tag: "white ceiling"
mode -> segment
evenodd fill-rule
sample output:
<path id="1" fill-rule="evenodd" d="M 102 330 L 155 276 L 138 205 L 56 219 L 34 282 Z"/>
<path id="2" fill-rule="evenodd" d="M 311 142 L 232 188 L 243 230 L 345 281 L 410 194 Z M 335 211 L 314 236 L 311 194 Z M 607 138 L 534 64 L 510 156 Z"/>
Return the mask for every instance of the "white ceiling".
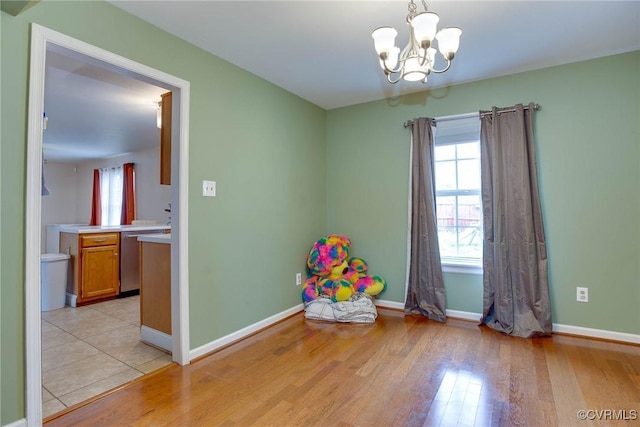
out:
<path id="1" fill-rule="evenodd" d="M 111 66 L 52 44 L 48 44 L 46 59 L 44 111 L 48 119 L 47 128 L 43 135 L 43 153 L 46 161 L 59 162 L 77 162 L 90 159 L 103 159 L 160 145 L 160 132 L 156 124 L 157 102 L 167 90 L 119 73 Z"/>
<path id="2" fill-rule="evenodd" d="M 407 39 L 407 1 L 127 1 L 111 0 L 112 4 L 326 109 L 340 107 L 426 89 L 419 83 L 391 85 L 384 80 L 373 46 L 371 31 L 380 26 L 391 25 L 399 31 L 397 42 L 402 49 Z M 538 1 L 429 1 L 429 8 L 440 15 L 439 28 L 456 25 L 462 29 L 461 44 L 451 69 L 445 74 L 431 76 L 427 87 L 439 87 L 640 49 L 640 1 Z M 422 11 L 422 2 L 417 0 L 418 10 Z"/>
<path id="3" fill-rule="evenodd" d="M 407 40 L 406 23 L 407 1 L 132 1 L 110 0 L 112 4 L 150 23 L 275 84 L 325 109 L 330 109 L 432 88 L 472 81 L 620 53 L 640 49 L 640 1 L 429 1 L 429 9 L 441 15 L 439 28 L 458 25 L 462 30 L 460 47 L 450 71 L 430 76 L 427 86 L 418 83 L 390 85 L 380 70 L 370 34 L 374 28 L 385 25 L 394 26 L 399 32 L 397 43 L 402 46 Z M 62 108 L 60 121 L 74 121 L 73 131 L 66 140 L 71 145 L 77 139 L 91 142 L 122 140 L 139 126 L 106 118 L 117 109 L 132 122 L 136 116 L 145 121 L 145 126 L 155 126 L 155 110 L 148 98 L 156 98 L 165 90 L 124 83 L 126 79 L 116 74 L 100 76 L 81 68 L 59 66 L 48 74 L 50 78 L 84 86 L 76 91 L 69 87 L 55 92 L 59 107 L 74 102 L 99 101 L 95 111 L 86 107 Z M 110 94 L 119 104 L 106 103 L 105 94 Z M 52 108 L 48 133 L 54 134 Z M 57 145 L 59 138 L 51 139 L 50 147 Z M 45 105 L 54 92 L 46 92 Z M 417 0 L 418 10 L 422 10 L 422 3 Z M 127 138 L 140 141 L 143 137 Z M 124 99 L 129 96 L 131 105 Z"/>

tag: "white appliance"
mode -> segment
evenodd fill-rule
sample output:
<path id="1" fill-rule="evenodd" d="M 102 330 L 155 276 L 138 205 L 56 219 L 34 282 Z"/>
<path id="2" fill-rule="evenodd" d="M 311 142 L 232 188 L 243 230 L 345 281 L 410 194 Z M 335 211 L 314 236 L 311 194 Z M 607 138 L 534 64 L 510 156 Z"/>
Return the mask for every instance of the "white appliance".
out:
<path id="1" fill-rule="evenodd" d="M 41 311 L 49 311 L 65 307 L 68 267 L 70 255 L 58 253 L 47 253 L 41 255 Z"/>

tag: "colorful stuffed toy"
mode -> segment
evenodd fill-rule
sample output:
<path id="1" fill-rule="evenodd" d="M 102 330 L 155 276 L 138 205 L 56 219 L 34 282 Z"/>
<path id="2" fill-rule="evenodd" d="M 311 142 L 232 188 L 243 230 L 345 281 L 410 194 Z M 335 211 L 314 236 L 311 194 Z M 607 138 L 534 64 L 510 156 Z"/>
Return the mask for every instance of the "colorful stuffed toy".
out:
<path id="1" fill-rule="evenodd" d="M 307 258 L 308 276 L 303 285 L 302 297 L 304 302 L 308 303 L 316 299 L 320 296 L 328 296 L 333 302 L 349 300 L 357 291 L 374 297 L 386 289 L 386 282 L 380 276 L 367 276 L 368 265 L 362 258 L 350 257 L 349 253 L 351 241 L 347 237 L 339 235 L 329 235 L 318 240 L 312 247 Z"/>
<path id="2" fill-rule="evenodd" d="M 320 276 L 326 276 L 333 272 L 335 274 L 341 273 L 339 270 L 345 263 L 344 268 L 348 268 L 347 261 L 349 258 L 349 247 L 351 243 L 348 237 L 336 235 L 330 235 L 319 240 L 314 244 L 307 258 L 307 265 L 311 275 Z"/>

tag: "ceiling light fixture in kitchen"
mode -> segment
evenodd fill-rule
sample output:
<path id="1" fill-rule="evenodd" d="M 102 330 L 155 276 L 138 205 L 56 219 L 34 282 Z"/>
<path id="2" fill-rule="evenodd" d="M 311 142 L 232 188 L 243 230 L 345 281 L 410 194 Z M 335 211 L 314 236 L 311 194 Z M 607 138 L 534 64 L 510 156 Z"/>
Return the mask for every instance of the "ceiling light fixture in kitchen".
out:
<path id="1" fill-rule="evenodd" d="M 157 115 L 156 120 L 157 128 L 160 129 L 161 129 L 162 125 L 162 102 L 161 100 L 155 102 L 157 106 Z"/>

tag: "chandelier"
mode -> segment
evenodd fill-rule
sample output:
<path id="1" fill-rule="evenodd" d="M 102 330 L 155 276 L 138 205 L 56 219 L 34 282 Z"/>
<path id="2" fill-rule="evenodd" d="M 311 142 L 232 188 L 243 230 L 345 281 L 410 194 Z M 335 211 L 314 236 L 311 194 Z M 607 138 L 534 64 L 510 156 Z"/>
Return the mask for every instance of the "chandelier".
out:
<path id="1" fill-rule="evenodd" d="M 403 79 L 407 81 L 420 81 L 426 84 L 428 75 L 432 72 L 437 73 L 442 73 L 448 70 L 459 46 L 459 40 L 462 30 L 456 27 L 448 27 L 441 30 L 436 33 L 439 17 L 436 13 L 427 11 L 428 7 L 426 1 L 422 0 L 425 12 L 417 13 L 415 2 L 411 0 L 408 5 L 408 13 L 406 20 L 409 30 L 409 41 L 402 51 L 394 45 L 397 32 L 394 28 L 387 26 L 378 28 L 372 32 L 376 51 L 380 59 L 380 64 L 389 82 L 393 84 Z M 435 69 L 436 51 L 432 44 L 435 37 L 440 53 L 447 62 L 445 67 L 440 70 Z"/>

